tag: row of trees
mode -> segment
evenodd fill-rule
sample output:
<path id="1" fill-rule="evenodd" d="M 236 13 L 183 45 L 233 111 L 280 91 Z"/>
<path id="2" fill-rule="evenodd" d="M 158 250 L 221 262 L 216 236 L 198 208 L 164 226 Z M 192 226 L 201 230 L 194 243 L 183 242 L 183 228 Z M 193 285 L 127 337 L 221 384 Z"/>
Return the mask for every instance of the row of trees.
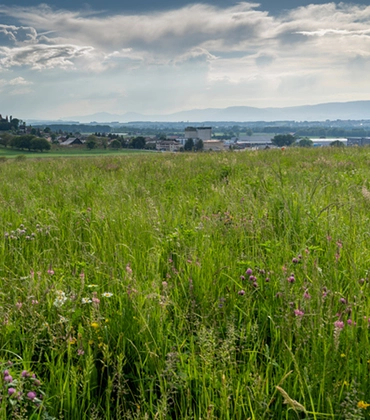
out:
<path id="1" fill-rule="evenodd" d="M 7 133 L 1 135 L 0 141 L 0 145 L 7 147 L 18 149 L 35 150 L 39 151 L 50 150 L 51 146 L 49 142 L 45 138 L 40 138 L 31 134 L 20 135 L 18 136 L 13 136 Z"/>

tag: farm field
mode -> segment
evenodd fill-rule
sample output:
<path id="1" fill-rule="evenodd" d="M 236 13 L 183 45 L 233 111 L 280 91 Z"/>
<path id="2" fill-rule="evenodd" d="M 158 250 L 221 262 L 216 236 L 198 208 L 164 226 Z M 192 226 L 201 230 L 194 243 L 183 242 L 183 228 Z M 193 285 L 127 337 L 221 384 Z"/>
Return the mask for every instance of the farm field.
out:
<path id="1" fill-rule="evenodd" d="M 101 156 L 122 155 L 144 153 L 150 153 L 146 150 L 124 149 L 115 150 L 113 149 L 99 149 L 87 150 L 86 147 L 82 148 L 77 147 L 69 148 L 60 148 L 53 147 L 51 151 L 45 152 L 31 152 L 23 150 L 18 150 L 7 148 L 0 148 L 0 158 L 18 158 L 22 155 L 22 158 L 44 158 L 67 157 L 81 157 Z"/>
<path id="2" fill-rule="evenodd" d="M 197 154 L 145 154 L 68 159 L 6 160 L 0 162 L 0 357 L 0 419 L 165 419 L 369 419 L 370 405 L 370 298 L 370 148 L 336 148 L 314 149 L 288 148 L 262 151 Z"/>

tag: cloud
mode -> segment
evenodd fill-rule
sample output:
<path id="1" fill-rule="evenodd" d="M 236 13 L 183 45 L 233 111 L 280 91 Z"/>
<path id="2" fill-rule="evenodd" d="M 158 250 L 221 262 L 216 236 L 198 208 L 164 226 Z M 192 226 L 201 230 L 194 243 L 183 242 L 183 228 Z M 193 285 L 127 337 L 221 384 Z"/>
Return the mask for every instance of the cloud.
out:
<path id="1" fill-rule="evenodd" d="M 0 14 L 12 25 L 0 24 L 0 72 L 29 71 L 43 75 L 37 83 L 44 86 L 46 74 L 49 78 L 48 90 L 56 80 L 88 102 L 95 94 L 97 107 L 99 98 L 96 94 L 104 80 L 105 92 L 114 92 L 115 88 L 127 94 L 125 101 L 131 101 L 139 107 L 155 108 L 165 103 L 171 109 L 181 95 L 186 96 L 185 82 L 191 87 L 196 87 L 197 93 L 186 99 L 188 107 L 194 101 L 209 106 L 209 102 L 230 104 L 243 102 L 271 105 L 271 99 L 277 104 L 299 102 L 317 102 L 322 98 L 333 100 L 338 97 L 363 99 L 370 94 L 363 85 L 368 76 L 370 57 L 370 6 L 341 3 L 314 4 L 289 10 L 283 15 L 273 16 L 257 7 L 256 3 L 241 2 L 224 8 L 201 3 L 154 13 L 102 15 L 97 12 L 76 12 L 60 10 L 43 5 L 36 7 L 1 7 Z M 100 99 L 107 107 L 124 106 L 118 100 Z M 151 101 L 144 101 L 149 94 Z"/>
<path id="2" fill-rule="evenodd" d="M 5 47 L 0 47 L 0 67 L 9 68 L 19 66 L 29 66 L 34 69 L 38 70 L 47 69 L 58 68 L 62 69 L 73 68 L 75 59 L 91 54 L 94 49 L 91 47 L 81 47 L 74 45 L 62 45 L 52 46 L 41 44 L 37 45 L 18 47 L 13 48 Z"/>
<path id="3" fill-rule="evenodd" d="M 15 78 L 9 81 L 9 85 L 14 86 L 19 85 L 17 86 L 21 85 L 25 86 L 26 85 L 30 85 L 34 83 L 29 81 L 28 81 L 24 79 L 24 78 L 20 76 L 20 77 Z"/>

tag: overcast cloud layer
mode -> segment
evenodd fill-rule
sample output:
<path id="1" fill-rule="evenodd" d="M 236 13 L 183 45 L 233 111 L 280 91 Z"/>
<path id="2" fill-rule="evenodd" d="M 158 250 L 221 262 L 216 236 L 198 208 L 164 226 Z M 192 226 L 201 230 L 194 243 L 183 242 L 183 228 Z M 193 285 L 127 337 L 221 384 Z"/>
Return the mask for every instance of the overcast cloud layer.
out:
<path id="1" fill-rule="evenodd" d="M 224 107 L 237 105 L 260 106 L 285 106 L 325 102 L 370 99 L 369 71 L 370 67 L 370 6 L 341 3 L 301 6 L 276 16 L 261 10 L 256 3 L 243 2 L 229 7 L 219 7 L 202 4 L 194 4 L 171 10 L 136 14 L 101 14 L 97 11 L 82 12 L 57 9 L 44 5 L 36 7 L 0 7 L 0 113 L 16 115 L 21 118 L 57 118 L 103 111 L 118 114 L 128 111 L 156 114 L 166 113 L 195 108 Z"/>

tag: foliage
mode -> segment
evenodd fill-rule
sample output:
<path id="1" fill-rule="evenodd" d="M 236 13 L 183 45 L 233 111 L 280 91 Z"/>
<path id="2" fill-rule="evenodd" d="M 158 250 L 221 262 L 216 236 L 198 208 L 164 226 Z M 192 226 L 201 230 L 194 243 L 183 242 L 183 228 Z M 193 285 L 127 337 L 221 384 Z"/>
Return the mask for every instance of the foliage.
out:
<path id="1" fill-rule="evenodd" d="M 313 141 L 307 137 L 305 137 L 301 139 L 297 142 L 297 145 L 300 147 L 312 147 L 313 145 Z"/>
<path id="2" fill-rule="evenodd" d="M 331 148 L 332 147 L 345 147 L 345 145 L 343 144 L 344 143 L 338 140 L 336 140 L 330 143 Z"/>
<path id="3" fill-rule="evenodd" d="M 271 140 L 273 144 L 279 147 L 288 146 L 292 145 L 295 141 L 295 137 L 291 134 L 277 134 Z"/>
<path id="4" fill-rule="evenodd" d="M 194 148 L 194 140 L 192 138 L 188 138 L 190 139 L 187 139 L 184 145 L 184 150 L 187 151 L 192 151 Z"/>
<path id="5" fill-rule="evenodd" d="M 204 145 L 203 140 L 199 139 L 195 142 L 194 149 L 196 151 L 202 151 L 204 149 Z"/>
<path id="6" fill-rule="evenodd" d="M 91 150 L 96 148 L 98 143 L 97 140 L 96 136 L 92 135 L 91 135 L 87 138 L 86 143 L 86 147 L 90 150 Z"/>
<path id="7" fill-rule="evenodd" d="M 9 359 L 16 365 L 10 376 L 19 380 L 23 369 L 35 374 L 45 395 L 43 401 L 50 417 L 67 420 L 108 419 L 291 419 L 295 418 L 326 419 L 369 418 L 370 302 L 370 238 L 368 234 L 370 202 L 370 148 L 336 148 L 304 149 L 294 148 L 239 153 L 157 154 L 65 159 L 8 160 L 1 164 L 0 205 L 0 356 L 3 378 Z M 12 418 L 8 384 L 3 379 L 0 419 Z M 22 418 L 38 419 L 36 412 L 32 418 L 27 412 Z"/>
<path id="8" fill-rule="evenodd" d="M 114 149 L 118 149 L 121 148 L 121 143 L 118 139 L 114 139 L 110 144 L 110 147 Z"/>
<path id="9" fill-rule="evenodd" d="M 50 150 L 51 146 L 49 142 L 45 139 L 43 138 L 39 138 L 35 137 L 37 138 L 33 138 L 30 143 L 30 148 L 33 150 L 38 150 L 41 152 L 44 150 Z"/>
<path id="10" fill-rule="evenodd" d="M 135 149 L 144 149 L 145 147 L 146 142 L 144 137 L 140 136 L 133 138 L 130 142 L 130 147 L 134 148 Z"/>

